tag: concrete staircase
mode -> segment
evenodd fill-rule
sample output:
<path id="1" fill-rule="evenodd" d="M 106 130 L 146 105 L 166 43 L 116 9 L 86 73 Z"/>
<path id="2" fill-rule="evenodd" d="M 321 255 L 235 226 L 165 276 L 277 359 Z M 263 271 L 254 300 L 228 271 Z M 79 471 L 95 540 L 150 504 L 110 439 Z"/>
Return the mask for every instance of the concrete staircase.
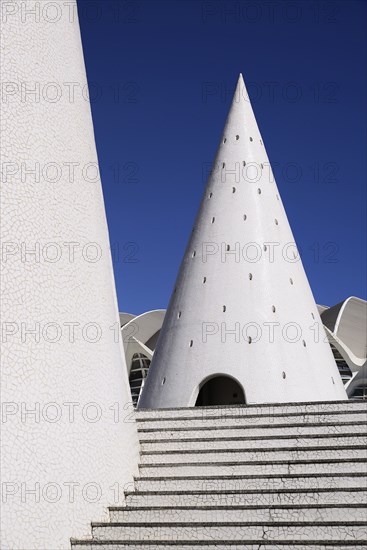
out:
<path id="1" fill-rule="evenodd" d="M 203 549 L 253 550 L 334 549 L 367 548 L 366 524 L 367 520 L 367 404 L 362 401 L 238 406 L 137 411 L 136 416 L 141 446 L 140 476 L 135 479 L 135 491 L 126 491 L 124 505 L 109 508 L 110 523 L 92 523 L 92 538 L 72 541 L 72 550 L 128 550 Z"/>

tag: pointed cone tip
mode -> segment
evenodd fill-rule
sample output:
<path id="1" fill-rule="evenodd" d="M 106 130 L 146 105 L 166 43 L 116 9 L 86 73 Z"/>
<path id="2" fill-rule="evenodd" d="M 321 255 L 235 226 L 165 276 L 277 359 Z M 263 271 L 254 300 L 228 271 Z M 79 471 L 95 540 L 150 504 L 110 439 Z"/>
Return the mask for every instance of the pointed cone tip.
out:
<path id="1" fill-rule="evenodd" d="M 237 83 L 237 87 L 241 87 L 241 88 L 245 86 L 245 85 L 242 73 L 239 73 L 239 75 Z"/>

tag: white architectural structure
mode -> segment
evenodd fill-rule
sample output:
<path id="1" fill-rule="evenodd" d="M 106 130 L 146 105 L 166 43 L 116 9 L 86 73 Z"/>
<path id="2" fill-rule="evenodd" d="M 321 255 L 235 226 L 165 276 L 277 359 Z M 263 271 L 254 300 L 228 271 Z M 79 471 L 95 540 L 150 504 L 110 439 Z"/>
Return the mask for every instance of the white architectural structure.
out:
<path id="1" fill-rule="evenodd" d="M 109 327 L 119 328 L 118 314 L 106 221 L 89 103 L 85 99 L 86 77 L 76 7 L 72 2 L 51 2 L 54 11 L 45 9 L 45 2 L 3 2 L 2 13 L 1 77 L 2 81 L 1 118 L 2 130 L 1 191 L 2 272 L 1 285 L 2 356 L 1 377 L 2 421 L 1 426 L 1 479 L 2 483 L 1 548 L 5 550 L 60 550 L 70 548 L 70 537 L 85 535 L 91 518 L 107 518 L 107 506 L 121 501 L 124 487 L 131 482 L 138 464 L 138 443 L 135 424 L 126 405 L 131 399 L 121 341 Z M 58 4 L 60 18 L 54 15 Z"/>
<path id="2" fill-rule="evenodd" d="M 295 247 L 241 77 L 217 157 L 159 339 L 164 313 L 161 309 L 141 315 L 118 314 L 108 236 L 90 109 L 85 92 L 87 84 L 75 1 L 17 1 L 3 2 L 1 66 L 2 88 L 1 226 L 2 240 L 1 309 L 2 352 L 1 379 L 1 487 L 2 491 L 1 546 L 3 550 L 67 550 L 72 542 L 74 549 L 138 547 L 133 541 L 146 543 L 204 541 L 241 541 L 246 534 L 259 546 L 267 539 L 277 540 L 286 534 L 293 546 L 294 525 L 268 527 L 272 512 L 246 510 L 247 518 L 265 518 L 265 524 L 250 531 L 245 520 L 239 528 L 236 499 L 248 504 L 249 475 L 258 492 L 255 500 L 267 502 L 275 487 L 292 491 L 281 503 L 294 501 L 294 490 L 303 484 L 293 478 L 293 471 L 306 475 L 305 489 L 345 488 L 345 479 L 318 481 L 325 474 L 343 474 L 348 459 L 357 474 L 364 458 L 365 433 L 359 433 L 366 411 L 352 403 L 328 403 L 332 399 L 347 399 L 329 346 L 323 337 L 321 320 Z M 344 521 L 349 511 L 320 510 L 298 513 L 303 522 L 296 535 L 301 542 L 316 536 L 322 544 L 332 531 L 338 540 L 362 538 L 359 506 L 351 510 L 353 522 Z M 228 432 L 217 438 L 218 410 L 139 411 L 139 447 L 128 382 L 136 373 L 140 389 L 154 352 L 154 358 L 140 404 L 144 407 L 186 406 L 211 403 L 274 402 L 278 404 L 224 409 L 219 413 L 244 423 L 219 427 Z M 360 344 L 353 337 L 353 312 L 360 311 L 360 303 L 349 303 L 335 311 L 336 322 L 329 327 L 335 343 L 344 342 L 360 363 Z M 229 512 L 218 525 L 215 509 L 198 513 L 198 502 L 216 504 L 225 491 Z M 251 421 L 261 425 L 255 438 L 233 435 L 233 428 L 247 431 Z M 303 404 L 293 415 L 281 402 L 302 400 L 327 402 Z M 348 502 L 355 504 L 355 492 L 362 492 L 363 475 L 356 475 Z M 130 505 L 133 488 L 135 503 L 143 503 L 142 509 L 119 509 L 125 495 Z M 315 448 L 297 440 L 301 437 L 316 438 Z M 339 439 L 330 436 L 335 424 L 343 431 Z M 207 489 L 222 475 L 221 490 Z M 324 511 L 323 524 L 315 532 L 314 522 Z M 171 510 L 167 511 L 167 487 L 171 492 Z M 182 513 L 183 491 L 185 500 L 192 508 Z M 338 503 L 345 501 L 345 493 L 334 495 Z M 333 312 L 324 308 L 325 316 L 333 320 Z M 91 518 L 93 539 L 87 536 Z M 190 438 L 187 442 L 187 414 L 189 421 Z M 270 425 L 276 415 L 278 427 Z M 327 440 L 318 449 L 321 436 Z"/>
<path id="3" fill-rule="evenodd" d="M 200 404 L 288 402 L 347 399 L 346 394 L 328 343 L 324 340 L 321 320 L 301 262 L 293 238 L 243 80 L 240 76 L 212 170 L 183 260 L 139 405 L 143 408 L 185 407 Z"/>
<path id="4" fill-rule="evenodd" d="M 136 405 L 146 378 L 165 315 L 165 310 L 153 310 L 137 316 L 120 312 L 121 335 L 124 347 L 127 368 L 133 404 Z"/>
<path id="5" fill-rule="evenodd" d="M 356 297 L 351 297 L 332 307 L 323 309 L 321 316 L 327 336 L 336 358 L 341 357 L 344 362 L 344 366 L 346 373 L 345 387 L 349 397 L 357 399 L 367 399 L 367 301 Z"/>
<path id="6" fill-rule="evenodd" d="M 367 301 L 354 297 L 350 297 L 333 307 L 317 305 L 323 323 L 323 328 L 330 345 L 337 366 L 349 398 L 357 400 L 367 399 L 367 378 L 366 367 L 367 355 L 366 351 L 367 337 Z M 137 316 L 127 313 L 120 313 L 121 332 L 125 351 L 125 357 L 134 407 L 138 402 L 148 374 L 151 362 L 159 337 L 166 311 L 162 310 L 152 310 Z M 317 377 L 313 384 L 318 385 Z M 337 330 L 337 335 L 332 331 Z"/>

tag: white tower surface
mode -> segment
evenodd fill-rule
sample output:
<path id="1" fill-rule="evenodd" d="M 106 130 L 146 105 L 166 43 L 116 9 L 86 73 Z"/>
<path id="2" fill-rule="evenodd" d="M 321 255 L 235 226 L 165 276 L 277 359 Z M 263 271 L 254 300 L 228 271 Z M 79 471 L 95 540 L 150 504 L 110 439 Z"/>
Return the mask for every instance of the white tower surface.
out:
<path id="1" fill-rule="evenodd" d="M 201 404 L 235 403 L 245 399 L 247 403 L 293 402 L 347 399 L 346 394 L 322 326 L 320 317 L 292 235 L 241 74 L 235 93 L 205 192 L 179 272 L 147 379 L 139 404 L 140 408 L 160 408 L 193 406 L 203 385 Z"/>
<path id="2" fill-rule="evenodd" d="M 4 2 L 2 6 L 1 190 L 2 269 L 1 290 L 2 354 L 1 377 L 2 419 L 1 428 L 1 479 L 2 483 L 1 548 L 8 550 L 70 549 L 70 537 L 82 536 L 89 531 L 91 519 L 107 519 L 107 506 L 121 502 L 124 487 L 131 482 L 138 464 L 138 443 L 135 425 L 127 406 L 131 400 L 122 345 L 118 340 L 120 328 L 108 235 L 90 108 L 86 95 L 87 83 L 76 6 L 75 2 Z"/>

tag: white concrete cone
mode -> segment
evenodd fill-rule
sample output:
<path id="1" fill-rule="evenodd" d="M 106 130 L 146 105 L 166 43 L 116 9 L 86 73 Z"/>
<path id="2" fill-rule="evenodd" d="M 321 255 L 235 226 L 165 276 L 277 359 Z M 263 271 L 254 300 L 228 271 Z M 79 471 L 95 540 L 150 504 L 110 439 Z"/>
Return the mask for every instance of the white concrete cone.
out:
<path id="1" fill-rule="evenodd" d="M 195 405 L 200 389 L 211 379 L 200 394 L 201 404 L 291 402 L 346 399 L 346 394 L 322 326 L 321 320 L 293 238 L 243 80 L 240 76 L 213 167 L 176 282 L 139 406 L 143 408 L 187 407 Z"/>

